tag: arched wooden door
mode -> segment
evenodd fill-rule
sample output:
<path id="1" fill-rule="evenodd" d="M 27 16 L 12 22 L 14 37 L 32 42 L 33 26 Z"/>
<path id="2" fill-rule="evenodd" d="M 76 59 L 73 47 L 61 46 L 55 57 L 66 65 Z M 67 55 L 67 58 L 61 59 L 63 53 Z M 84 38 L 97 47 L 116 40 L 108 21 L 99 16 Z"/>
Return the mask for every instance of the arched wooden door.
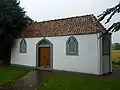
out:
<path id="1" fill-rule="evenodd" d="M 37 67 L 44 68 L 52 69 L 53 67 L 53 47 L 52 43 L 48 40 L 44 38 L 45 39 L 43 39 L 37 43 L 37 51 L 36 49 L 37 53 L 37 58 L 36 63 L 37 61 L 36 65 L 37 63 Z"/>
<path id="2" fill-rule="evenodd" d="M 50 68 L 50 47 L 40 47 L 40 67 L 49 68 Z"/>

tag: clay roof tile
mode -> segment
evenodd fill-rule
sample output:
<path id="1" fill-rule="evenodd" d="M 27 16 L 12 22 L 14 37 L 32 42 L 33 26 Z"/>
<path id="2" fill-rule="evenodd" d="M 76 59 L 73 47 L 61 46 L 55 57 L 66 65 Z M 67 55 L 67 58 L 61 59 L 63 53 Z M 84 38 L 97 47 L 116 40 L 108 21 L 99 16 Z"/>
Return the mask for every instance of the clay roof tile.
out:
<path id="1" fill-rule="evenodd" d="M 87 34 L 98 33 L 102 31 L 107 30 L 101 25 L 102 24 L 98 22 L 96 18 L 92 13 L 91 15 L 87 15 L 74 17 L 67 18 L 54 20 L 39 22 L 36 23 L 36 22 L 33 23 L 28 26 L 26 31 L 18 37 L 21 38 L 28 38 L 35 37 L 50 36 L 56 36 L 71 35 L 76 35 Z"/>

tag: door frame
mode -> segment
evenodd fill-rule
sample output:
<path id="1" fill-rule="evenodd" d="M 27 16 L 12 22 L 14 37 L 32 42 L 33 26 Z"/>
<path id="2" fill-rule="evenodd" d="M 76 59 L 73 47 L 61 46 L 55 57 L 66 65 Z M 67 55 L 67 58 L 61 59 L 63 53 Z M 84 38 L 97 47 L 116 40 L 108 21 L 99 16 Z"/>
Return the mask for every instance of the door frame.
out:
<path id="1" fill-rule="evenodd" d="M 102 57 L 101 62 L 102 60 L 101 64 L 102 62 L 102 72 L 104 75 L 104 65 L 103 67 L 104 62 L 103 59 L 104 61 L 103 57 L 106 56 L 110 57 L 109 58 L 109 72 L 107 73 L 111 73 L 112 71 L 112 60 L 110 59 L 112 59 L 111 55 L 113 54 L 111 54 L 112 50 L 111 39 L 111 34 L 110 33 L 106 36 L 109 42 L 109 53 L 108 54 L 104 54 L 103 50 L 104 52 L 104 47 L 103 49 L 104 45 L 104 41 L 102 40 L 104 39 L 103 36 L 101 40 L 102 44 Z"/>
<path id="2" fill-rule="evenodd" d="M 50 48 L 50 68 L 48 69 L 53 69 L 53 45 L 50 41 L 45 38 L 43 38 L 43 39 L 39 41 L 36 45 L 36 67 L 39 68 L 40 68 L 40 48 Z M 42 44 L 41 46 L 41 42 L 43 42 L 46 41 L 50 44 L 48 45 L 44 45 Z"/>

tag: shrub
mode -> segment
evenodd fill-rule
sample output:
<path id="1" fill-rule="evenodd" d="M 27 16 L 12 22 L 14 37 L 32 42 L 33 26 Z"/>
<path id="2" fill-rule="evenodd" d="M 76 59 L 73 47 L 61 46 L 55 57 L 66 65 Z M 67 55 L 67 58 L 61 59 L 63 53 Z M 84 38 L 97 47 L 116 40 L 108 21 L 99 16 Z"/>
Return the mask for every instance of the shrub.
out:
<path id="1" fill-rule="evenodd" d="M 116 65 L 120 65 L 120 59 L 117 58 L 116 60 L 112 60 L 112 64 Z"/>
<path id="2" fill-rule="evenodd" d="M 112 64 L 116 65 L 120 65 L 120 50 L 113 50 L 112 53 Z"/>

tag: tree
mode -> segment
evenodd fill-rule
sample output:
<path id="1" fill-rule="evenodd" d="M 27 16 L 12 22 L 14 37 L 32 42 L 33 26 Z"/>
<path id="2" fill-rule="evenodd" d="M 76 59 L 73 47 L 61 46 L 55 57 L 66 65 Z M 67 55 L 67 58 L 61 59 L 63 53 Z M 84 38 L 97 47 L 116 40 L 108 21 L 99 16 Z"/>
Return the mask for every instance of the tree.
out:
<path id="1" fill-rule="evenodd" d="M 28 20 L 30 20 L 28 16 L 27 16 L 25 11 L 24 10 L 24 9 L 19 6 L 20 2 L 21 1 L 15 0 L 1 0 L 0 3 L 0 60 L 8 60 L 10 57 L 11 48 L 12 48 L 14 40 L 15 40 L 16 36 L 19 36 L 25 29 L 28 23 Z"/>
<path id="2" fill-rule="evenodd" d="M 97 17 L 99 18 L 98 21 L 102 21 L 106 16 L 108 16 L 107 21 L 106 20 L 105 24 L 109 23 L 109 22 L 116 13 L 120 13 L 120 3 L 117 4 L 117 5 L 111 8 L 109 8 L 105 11 L 102 11 L 104 12 Z M 108 34 L 109 32 L 112 33 L 120 30 L 120 21 L 115 23 L 114 23 L 106 30 L 105 34 Z"/>
<path id="3" fill-rule="evenodd" d="M 114 43 L 112 46 L 113 50 L 120 50 L 120 43 Z"/>

